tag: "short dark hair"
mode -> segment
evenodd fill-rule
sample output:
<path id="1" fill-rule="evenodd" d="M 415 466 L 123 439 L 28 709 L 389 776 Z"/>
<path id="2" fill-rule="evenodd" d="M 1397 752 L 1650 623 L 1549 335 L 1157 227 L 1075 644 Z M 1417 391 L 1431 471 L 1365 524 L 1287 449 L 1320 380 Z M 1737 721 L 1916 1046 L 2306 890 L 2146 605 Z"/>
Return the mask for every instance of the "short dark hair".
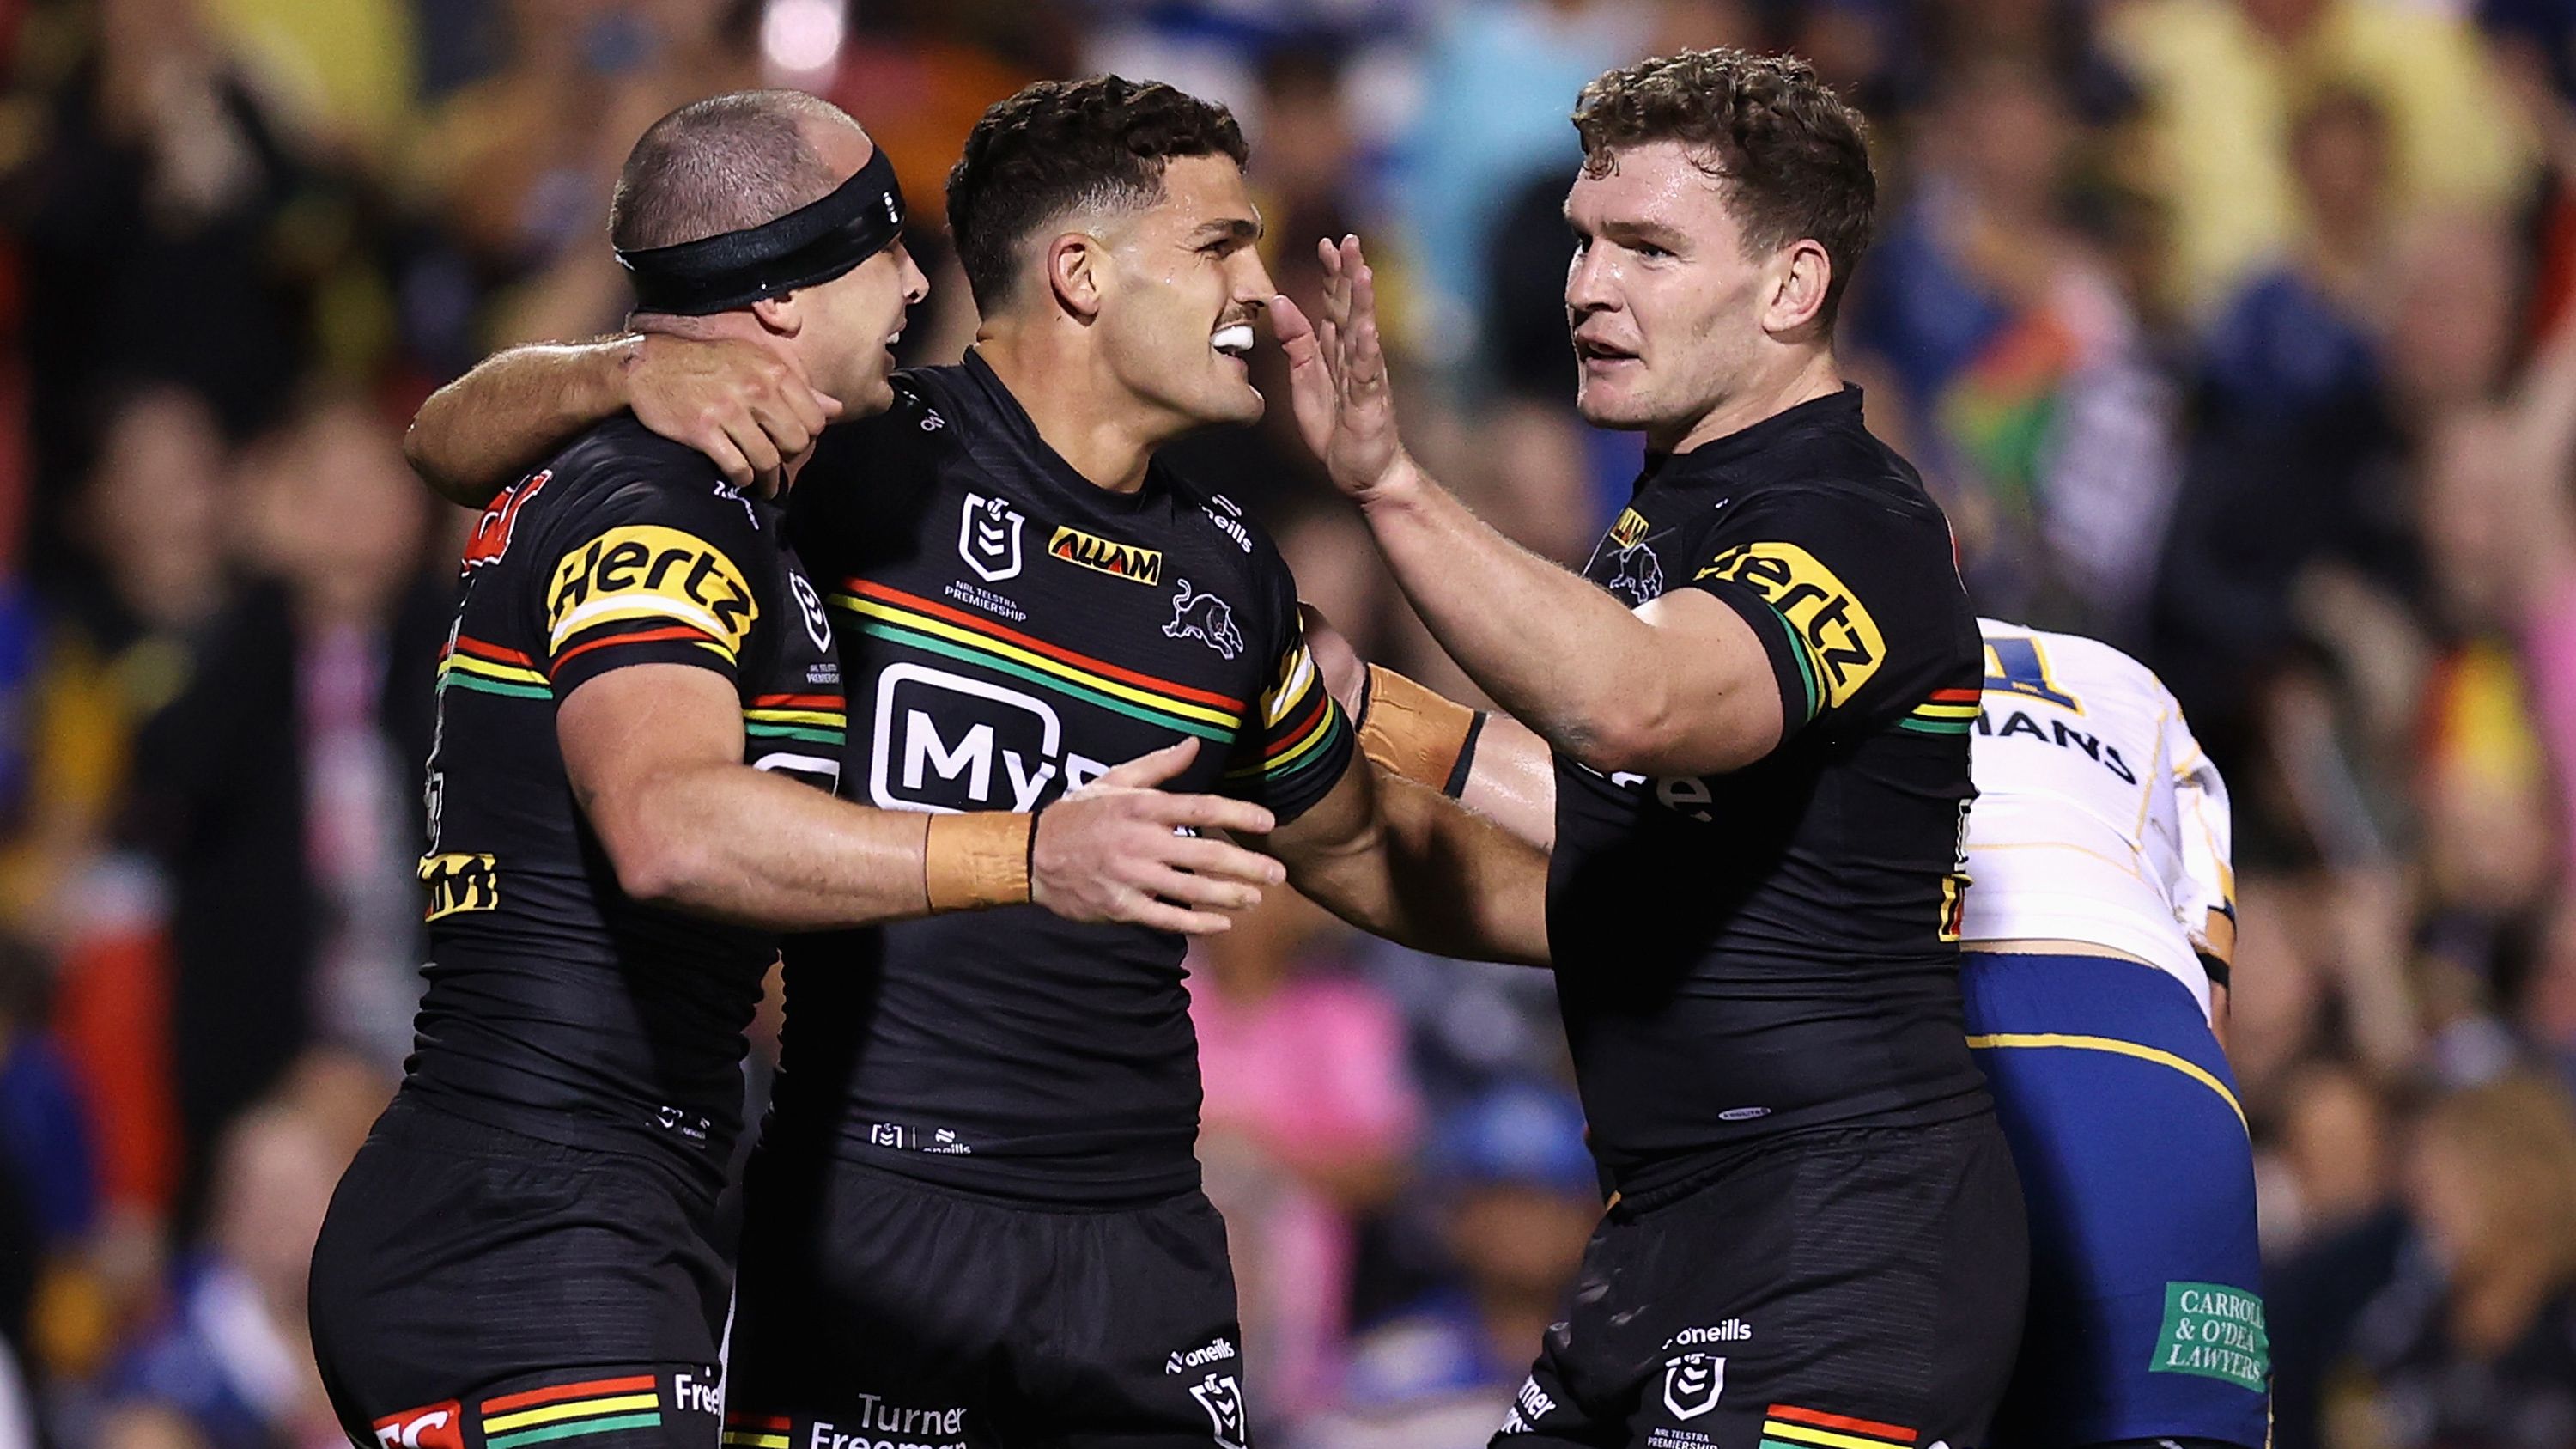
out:
<path id="1" fill-rule="evenodd" d="M 1572 117 L 1585 151 L 1585 174 L 1599 176 L 1615 169 L 1620 150 L 1666 141 L 1679 142 L 1719 181 L 1749 250 L 1758 253 L 1810 238 L 1826 249 L 1832 272 L 1821 319 L 1830 327 L 1841 296 L 1872 236 L 1876 196 L 1865 121 L 1802 60 L 1717 47 L 1657 57 L 1605 73 L 1584 87 Z"/>
<path id="2" fill-rule="evenodd" d="M 611 243 L 629 250 L 673 245 L 765 223 L 828 195 L 841 180 L 826 167 L 805 130 L 815 122 L 857 125 L 836 106 L 800 91 L 754 90 L 723 94 L 683 106 L 650 125 L 629 154 L 616 185 L 610 212 Z"/>
<path id="3" fill-rule="evenodd" d="M 989 108 L 973 129 L 947 181 L 947 209 L 957 252 L 978 309 L 989 314 L 1010 300 L 1021 246 L 1043 226 L 1075 210 L 1148 208 L 1162 201 L 1164 167 L 1175 158 L 1222 155 L 1244 165 L 1249 151 L 1231 111 L 1163 84 L 1106 75 L 1082 80 L 1035 82 Z"/>

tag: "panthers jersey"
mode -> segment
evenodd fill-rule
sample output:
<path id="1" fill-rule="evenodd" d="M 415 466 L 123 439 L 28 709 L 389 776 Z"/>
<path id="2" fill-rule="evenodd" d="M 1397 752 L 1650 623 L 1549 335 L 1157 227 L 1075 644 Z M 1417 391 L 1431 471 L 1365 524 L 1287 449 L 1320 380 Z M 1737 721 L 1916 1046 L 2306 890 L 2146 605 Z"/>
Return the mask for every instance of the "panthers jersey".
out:
<path id="1" fill-rule="evenodd" d="M 589 679 L 646 662 L 700 668 L 722 679 L 740 702 L 746 763 L 831 789 L 838 775 L 844 721 L 841 683 L 820 598 L 785 545 L 778 510 L 729 488 L 704 459 L 623 417 L 595 427 L 491 503 L 464 553 L 462 599 L 438 672 L 438 734 L 427 777 L 431 843 L 421 862 L 433 954 L 405 1086 L 459 1112 L 555 1141 L 642 1135 L 717 1162 L 740 1126 L 742 1038 L 776 947 L 776 934 L 681 915 L 627 898 L 576 801 L 556 739 L 556 709 Z"/>
<path id="2" fill-rule="evenodd" d="M 1293 579 L 1270 542 L 1226 499 L 1156 465 L 1133 494 L 1096 487 L 1049 447 L 992 370 L 971 353 L 964 364 L 899 373 L 890 412 L 830 429 L 792 495 L 790 532 L 826 589 L 854 712 L 845 776 L 855 797 L 898 811 L 1036 810 L 1122 761 L 1191 738 L 1201 743 L 1193 765 L 1166 788 L 1251 798 L 1287 823 L 1329 792 L 1353 759 L 1353 732 L 1321 683 L 1301 635 Z M 1179 937 L 1141 927 L 1071 923 L 1032 905 L 928 919 L 788 942 L 788 1015 L 772 1132 L 900 1173 L 993 1194 L 1046 1200 L 1149 1200 L 1194 1186 L 1199 1081 Z"/>
<path id="3" fill-rule="evenodd" d="M 2209 982 L 2190 941 L 2213 912 L 2233 917 L 2229 808 L 2223 780 L 2193 738 L 2173 697 L 2149 670 L 2111 647 L 2089 639 L 1981 618 L 1986 673 L 1974 744 L 1974 773 L 1979 793 L 1967 840 L 1973 885 L 1967 893 L 1964 932 L 1967 941 L 2064 940 L 2104 946 L 2148 962 L 2181 980 L 2209 1012 Z"/>
<path id="4" fill-rule="evenodd" d="M 1621 1190 L 1634 1193 L 1688 1174 L 1714 1150 L 1817 1125 L 1916 1125 L 1972 1115 L 1988 1102 L 1963 1038 L 1955 943 L 1972 724 L 1979 690 L 1977 638 L 1944 519 L 1909 466 L 1863 427 L 1858 390 L 1845 389 L 1653 465 L 1585 572 L 1633 608 L 1673 589 L 1703 589 L 1740 614 L 1765 651 L 1782 704 L 1785 737 L 1767 757 L 1730 773 L 1658 779 L 1598 773 L 1560 756 L 1549 912 L 1557 984 L 1597 1154 Z"/>

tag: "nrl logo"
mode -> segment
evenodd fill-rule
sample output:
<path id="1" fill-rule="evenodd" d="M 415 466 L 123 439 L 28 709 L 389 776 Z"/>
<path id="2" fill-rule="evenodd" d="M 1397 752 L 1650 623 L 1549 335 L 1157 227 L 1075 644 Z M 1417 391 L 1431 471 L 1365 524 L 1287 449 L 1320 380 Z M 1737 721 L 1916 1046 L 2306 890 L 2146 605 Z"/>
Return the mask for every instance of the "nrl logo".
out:
<path id="1" fill-rule="evenodd" d="M 1178 592 L 1173 599 L 1175 615 L 1162 631 L 1166 637 L 1175 639 L 1197 637 L 1230 662 L 1244 652 L 1245 646 L 1229 604 L 1211 593 L 1195 590 L 1187 579 L 1180 579 Z"/>
<path id="2" fill-rule="evenodd" d="M 1192 1386 L 1189 1392 L 1209 1416 L 1217 1449 L 1248 1449 L 1249 1437 L 1240 1386 L 1234 1376 L 1210 1373 L 1200 1384 Z"/>
<path id="3" fill-rule="evenodd" d="M 1725 1358 L 1696 1352 L 1677 1356 L 1667 1361 L 1662 1397 L 1665 1408 L 1679 1420 L 1688 1420 L 1708 1413 L 1716 1407 L 1722 1392 Z"/>
<path id="4" fill-rule="evenodd" d="M 966 494 L 961 514 L 958 548 L 962 560 L 988 584 L 1016 577 L 1023 569 L 1022 538 L 1026 517 L 1000 497 L 989 498 L 971 491 Z"/>

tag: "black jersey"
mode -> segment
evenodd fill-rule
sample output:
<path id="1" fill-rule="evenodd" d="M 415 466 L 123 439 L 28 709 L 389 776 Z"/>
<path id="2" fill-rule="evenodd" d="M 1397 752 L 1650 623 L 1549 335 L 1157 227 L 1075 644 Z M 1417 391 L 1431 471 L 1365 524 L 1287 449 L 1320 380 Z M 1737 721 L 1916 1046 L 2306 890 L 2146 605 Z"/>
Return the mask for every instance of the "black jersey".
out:
<path id="1" fill-rule="evenodd" d="M 1549 913 L 1559 992 L 1597 1155 L 1627 1191 L 1669 1180 L 1715 1149 L 1806 1126 L 1943 1120 L 1981 1109 L 1986 1099 L 1962 1031 L 1955 934 L 1970 783 L 1969 738 L 1982 676 L 1980 635 L 1954 563 L 1949 527 L 1910 466 L 1865 430 L 1858 389 L 1844 389 L 1652 466 L 1584 572 L 1633 607 L 1673 587 L 1703 588 L 1736 609 L 1764 642 L 1781 692 L 1786 737 L 1768 757 L 1728 774 L 1662 779 L 1600 774 L 1561 757 Z"/>
<path id="2" fill-rule="evenodd" d="M 1191 768 L 1167 788 L 1251 798 L 1288 822 L 1328 792 L 1354 757 L 1353 733 L 1321 683 L 1303 640 L 1292 577 L 1273 547 L 1227 500 L 1156 466 L 1133 495 L 1095 487 L 1051 449 L 992 371 L 973 355 L 961 365 L 899 373 L 891 411 L 830 430 L 792 495 L 789 530 L 827 594 L 855 715 L 844 774 L 853 797 L 900 810 L 1035 809 L 1123 760 L 1193 737 L 1202 742 Z M 788 1014 L 772 1132 L 920 1178 L 1038 1200 L 1145 1200 L 1194 1187 L 1199 1080 L 1179 936 L 1139 927 L 1076 924 L 1028 905 L 788 941 Z"/>
<path id="3" fill-rule="evenodd" d="M 419 869 L 428 889 L 432 957 L 406 1089 L 532 1135 L 641 1133 L 718 1159 L 739 1127 L 743 1039 L 777 935 L 685 916 L 629 900 L 576 804 L 557 743 L 555 708 L 584 681 L 628 665 L 665 662 L 711 670 L 733 684 L 741 702 L 748 763 L 833 787 L 845 728 L 841 682 L 820 597 L 785 545 L 779 511 L 729 488 L 706 460 L 622 417 L 593 428 L 494 501 L 465 552 L 462 600 L 438 673 L 439 731 L 427 776 L 431 843 Z"/>

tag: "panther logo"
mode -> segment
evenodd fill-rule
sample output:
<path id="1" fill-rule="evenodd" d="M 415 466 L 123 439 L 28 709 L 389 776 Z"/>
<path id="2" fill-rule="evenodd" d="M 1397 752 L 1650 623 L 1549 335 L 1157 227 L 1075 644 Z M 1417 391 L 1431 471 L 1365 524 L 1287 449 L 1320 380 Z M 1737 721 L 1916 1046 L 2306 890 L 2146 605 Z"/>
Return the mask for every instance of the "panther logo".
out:
<path id="1" fill-rule="evenodd" d="M 1607 589 L 1634 607 L 1657 599 L 1665 590 L 1665 578 L 1658 558 L 1651 549 L 1640 543 L 1619 549 L 1611 556 L 1616 570 L 1606 585 Z"/>
<path id="2" fill-rule="evenodd" d="M 1174 597 L 1175 617 L 1162 628 L 1165 637 L 1174 639 L 1197 637 L 1230 662 L 1245 650 L 1245 643 L 1234 620 L 1230 605 L 1210 592 L 1194 591 L 1189 580 L 1180 579 L 1178 592 Z"/>

